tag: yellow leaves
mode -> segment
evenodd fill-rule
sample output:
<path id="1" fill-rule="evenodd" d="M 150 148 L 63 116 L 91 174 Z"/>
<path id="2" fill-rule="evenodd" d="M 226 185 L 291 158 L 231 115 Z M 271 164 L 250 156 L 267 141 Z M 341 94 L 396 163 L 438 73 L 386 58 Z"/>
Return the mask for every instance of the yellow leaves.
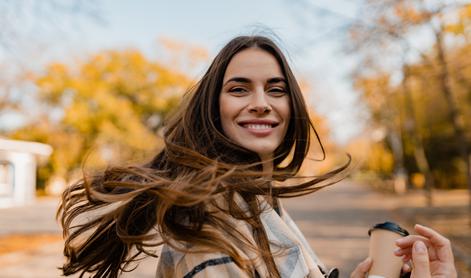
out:
<path id="1" fill-rule="evenodd" d="M 460 23 L 455 23 L 457 24 L 449 24 L 444 27 L 445 32 L 451 33 L 455 35 L 460 35 L 464 33 L 465 32 L 465 28 L 464 24 Z"/>
<path id="2" fill-rule="evenodd" d="M 55 103 L 59 102 L 62 95 L 62 89 L 67 86 L 70 81 L 69 77 L 69 71 L 66 65 L 59 63 L 53 63 L 46 69 L 45 74 L 36 79 L 36 84 L 39 89 L 40 97 L 41 97 Z"/>
<path id="3" fill-rule="evenodd" d="M 57 123 L 26 127 L 21 133 L 23 139 L 41 138 L 40 142 L 50 143 L 54 148 L 49 167 L 41 174 L 48 175 L 63 175 L 68 176 L 79 168 L 88 152 L 91 158 L 86 162 L 92 167 L 101 167 L 110 162 L 121 163 L 137 157 L 142 158 L 152 156 L 155 149 L 162 143 L 156 134 L 165 115 L 178 103 L 177 99 L 186 91 L 190 84 L 190 79 L 179 71 L 162 63 L 148 60 L 142 53 L 136 50 L 121 51 L 111 50 L 98 53 L 77 65 L 65 65 L 61 63 L 54 63 L 48 66 L 44 73 L 34 79 L 42 100 L 54 109 L 62 112 L 62 117 Z M 184 51 L 197 58 L 204 56 L 204 52 L 190 48 Z"/>
<path id="4" fill-rule="evenodd" d="M 381 173 L 390 173 L 394 164 L 392 150 L 397 161 L 397 169 L 406 168 L 408 173 L 412 173 L 420 169 L 425 172 L 424 161 L 426 159 L 432 169 L 436 184 L 447 183 L 450 176 L 456 176 L 466 171 L 450 170 L 453 159 L 463 160 L 459 154 L 459 129 L 469 136 L 471 129 L 471 101 L 471 62 L 470 48 L 471 22 L 471 3 L 463 4 L 463 1 L 385 0 L 367 0 L 364 10 L 364 28 L 353 28 L 351 35 L 357 45 L 356 50 L 361 59 L 354 76 L 354 83 L 369 111 L 370 125 L 383 127 L 392 133 L 373 144 L 368 152 L 366 168 Z M 441 171 L 448 173 L 446 177 L 436 176 Z M 418 154 L 423 150 L 426 158 Z M 415 184 L 420 184 L 419 179 L 415 178 Z M 462 119 L 463 124 L 454 124 Z"/>
<path id="5" fill-rule="evenodd" d="M 425 10 L 420 10 L 416 7 L 415 7 L 413 3 L 406 1 L 399 1 L 394 7 L 394 14 L 402 21 L 409 22 L 413 24 L 418 24 L 422 23 L 427 20 L 430 16 L 430 13 Z"/>
<path id="6" fill-rule="evenodd" d="M 416 188 L 424 188 L 425 184 L 425 175 L 420 173 L 413 173 L 411 176 L 411 184 Z"/>
<path id="7" fill-rule="evenodd" d="M 471 4 L 468 4 L 463 10 L 461 14 L 461 18 L 467 20 L 468 22 L 471 21 Z"/>
<path id="8" fill-rule="evenodd" d="M 388 176 L 392 174 L 395 164 L 394 157 L 390 148 L 386 145 L 384 141 L 377 141 L 377 138 L 374 138 L 374 128 L 351 140 L 347 146 L 347 152 L 353 156 L 356 165 L 370 172 L 383 176 Z"/>
<path id="9" fill-rule="evenodd" d="M 100 133 L 99 140 L 106 143 L 111 144 L 118 145 L 138 150 L 147 150 L 149 151 L 155 149 L 158 141 L 157 136 L 145 127 L 144 125 L 140 124 L 136 121 L 131 121 L 129 124 L 123 125 L 123 123 L 114 124 L 109 121 L 104 121 L 100 126 Z M 138 134 L 140 136 L 134 136 Z"/>
<path id="10" fill-rule="evenodd" d="M 375 113 L 378 111 L 381 111 L 388 100 L 388 96 L 391 92 L 390 85 L 390 75 L 385 73 L 379 73 L 375 76 L 367 77 L 360 77 L 355 80 L 354 88 L 361 92 L 370 109 Z"/>
<path id="11" fill-rule="evenodd" d="M 460 18 L 462 19 L 466 19 L 470 20 L 471 18 L 471 4 L 466 4 L 460 9 L 459 14 Z"/>
<path id="12" fill-rule="evenodd" d="M 466 31 L 470 28 L 471 22 L 471 4 L 467 4 L 459 9 L 451 22 L 448 23 L 444 25 L 444 31 L 455 35 L 465 35 Z"/>
<path id="13" fill-rule="evenodd" d="M 83 118 L 93 116 L 91 112 L 87 103 L 80 102 L 71 104 L 66 111 L 64 117 L 63 122 L 67 125 L 73 126 L 76 130 L 82 133 L 92 133 L 92 127 L 89 120 Z"/>
<path id="14" fill-rule="evenodd" d="M 383 143 L 379 142 L 371 145 L 370 144 L 368 159 L 366 164 L 369 170 L 386 175 L 392 173 L 394 166 L 394 158 L 390 150 L 385 147 Z"/>

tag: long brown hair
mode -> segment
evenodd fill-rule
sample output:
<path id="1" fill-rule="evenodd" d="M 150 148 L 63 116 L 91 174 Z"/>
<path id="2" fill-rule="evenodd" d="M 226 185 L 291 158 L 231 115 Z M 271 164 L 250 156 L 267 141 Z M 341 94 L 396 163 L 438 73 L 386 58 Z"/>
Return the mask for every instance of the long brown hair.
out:
<path id="1" fill-rule="evenodd" d="M 62 268 L 64 276 L 79 272 L 81 276 L 88 272 L 93 273 L 94 277 L 116 277 L 143 254 L 154 255 L 151 248 L 165 243 L 182 252 L 221 252 L 231 257 L 235 263 L 249 274 L 253 272 L 253 262 L 244 260 L 235 247 L 248 248 L 259 254 L 273 277 L 280 277 L 270 251 L 268 239 L 260 219 L 261 208 L 256 195 L 264 195 L 270 198 L 295 197 L 313 192 L 330 183 L 331 178 L 345 170 L 350 162 L 328 173 L 291 186 L 272 186 L 271 180 L 283 181 L 295 176 L 307 155 L 312 131 L 319 138 L 310 120 L 300 88 L 282 52 L 271 39 L 261 36 L 241 36 L 233 39 L 219 52 L 202 78 L 188 94 L 179 109 L 167 123 L 164 134 L 165 147 L 148 163 L 140 166 L 110 167 L 103 172 L 83 179 L 72 185 L 64 192 L 58 214 L 64 231 L 65 243 L 64 253 L 67 261 Z M 291 116 L 285 138 L 274 154 L 274 175 L 269 178 L 261 175 L 262 163 L 257 154 L 233 143 L 223 134 L 219 112 L 219 96 L 225 71 L 233 56 L 242 50 L 257 47 L 273 55 L 279 63 L 286 80 L 291 109 Z M 256 245 L 229 223 L 230 218 L 246 221 L 253 228 Z M 247 208 L 241 207 L 234 199 L 239 194 L 247 204 Z M 222 197 L 226 205 L 219 205 Z M 286 159 L 290 160 L 281 164 Z"/>

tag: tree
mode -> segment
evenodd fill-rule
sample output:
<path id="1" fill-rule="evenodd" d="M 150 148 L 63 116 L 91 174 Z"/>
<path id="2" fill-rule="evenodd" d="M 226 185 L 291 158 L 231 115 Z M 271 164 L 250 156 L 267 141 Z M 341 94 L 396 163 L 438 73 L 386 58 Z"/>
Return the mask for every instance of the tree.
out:
<path id="1" fill-rule="evenodd" d="M 68 180 L 77 176 L 83 160 L 88 157 L 87 165 L 94 168 L 125 161 L 139 160 L 152 155 L 161 142 L 158 135 L 163 120 L 172 108 L 178 104 L 181 96 L 188 88 L 191 82 L 186 75 L 157 62 L 150 61 L 138 51 L 134 50 L 106 51 L 97 54 L 78 66 L 73 66 L 60 63 L 52 63 L 41 73 L 35 76 L 33 80 L 38 94 L 38 106 L 42 106 L 45 111 L 43 115 L 25 126 L 11 133 L 11 137 L 20 139 L 40 141 L 52 145 L 54 150 L 48 167 L 39 174 L 43 180 L 49 177 L 63 177 Z"/>
<path id="2" fill-rule="evenodd" d="M 471 5 L 464 2 L 434 1 L 415 0 L 411 1 L 398 1 L 384 0 L 382 1 L 368 1 L 363 11 L 367 14 L 365 21 L 359 21 L 351 26 L 351 35 L 354 46 L 351 50 L 360 53 L 367 65 L 373 64 L 382 68 L 388 68 L 391 72 L 391 60 L 385 63 L 385 53 L 394 54 L 402 59 L 395 60 L 396 72 L 400 72 L 402 76 L 402 84 L 405 100 L 405 105 L 408 109 L 405 130 L 413 141 L 416 163 L 427 178 L 428 189 L 434 183 L 430 171 L 430 162 L 425 152 L 424 143 L 416 126 L 421 125 L 416 119 L 409 86 L 411 76 L 410 67 L 414 57 L 422 60 L 422 68 L 428 67 L 430 71 L 434 71 L 433 79 L 439 88 L 448 112 L 448 121 L 453 130 L 456 143 L 459 147 L 459 152 L 462 159 L 467 165 L 465 170 L 469 187 L 471 193 L 471 179 L 469 149 L 464 127 L 460 121 L 461 113 L 456 102 L 457 94 L 451 83 L 452 78 L 449 66 L 448 50 L 443 39 L 450 34 L 469 36 L 469 12 Z M 435 50 L 425 49 L 417 49 L 414 45 L 414 35 L 428 32 Z"/>

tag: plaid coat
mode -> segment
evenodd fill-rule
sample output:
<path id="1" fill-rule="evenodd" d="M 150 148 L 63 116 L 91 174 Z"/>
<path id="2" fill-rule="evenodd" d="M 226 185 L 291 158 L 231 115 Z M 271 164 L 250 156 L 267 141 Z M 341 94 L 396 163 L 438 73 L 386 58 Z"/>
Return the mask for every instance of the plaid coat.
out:
<path id="1" fill-rule="evenodd" d="M 280 273 L 282 278 L 315 277 L 336 277 L 336 275 L 328 275 L 322 274 L 327 272 L 324 266 L 319 260 L 298 228 L 286 211 L 281 206 L 276 212 L 270 205 L 261 215 L 261 221 L 263 224 L 270 242 L 270 249 L 274 257 L 274 260 Z M 179 277 L 188 278 L 219 277 L 223 278 L 232 277 L 247 277 L 247 274 L 239 268 L 229 256 L 221 253 L 183 253 L 176 250 L 165 244 L 162 249 L 157 269 L 156 278 L 162 278 Z M 252 252 L 248 250 L 238 250 L 240 254 L 255 261 L 255 277 L 268 277 L 269 275 L 265 264 Z M 248 238 L 253 239 L 251 226 L 244 221 L 232 219 L 233 225 Z M 263 200 L 262 205 L 269 206 L 267 202 Z M 281 250 L 279 246 L 285 246 Z"/>

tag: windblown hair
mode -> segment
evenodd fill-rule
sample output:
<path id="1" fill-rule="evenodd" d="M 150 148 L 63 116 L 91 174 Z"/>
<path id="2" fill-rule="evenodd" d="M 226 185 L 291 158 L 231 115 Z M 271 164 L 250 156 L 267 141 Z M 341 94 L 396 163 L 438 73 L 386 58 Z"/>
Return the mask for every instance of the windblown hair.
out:
<path id="1" fill-rule="evenodd" d="M 332 178 L 347 169 L 350 162 L 322 176 L 312 177 L 306 182 L 300 182 L 290 186 L 272 186 L 272 180 L 282 181 L 295 177 L 308 153 L 311 133 L 320 140 L 310 120 L 301 91 L 284 55 L 271 39 L 260 36 L 241 36 L 233 39 L 220 51 L 202 78 L 188 94 L 180 108 L 167 123 L 164 134 L 165 147 L 148 163 L 140 166 L 110 167 L 103 172 L 90 177 L 85 176 L 82 180 L 70 186 L 63 194 L 62 201 L 57 214 L 62 223 L 65 240 L 64 253 L 67 259 L 62 269 L 64 275 L 93 273 L 93 277 L 117 277 L 121 271 L 129 271 L 130 263 L 137 261 L 144 254 L 155 256 L 150 250 L 163 243 L 183 252 L 221 252 L 231 257 L 238 266 L 249 274 L 253 276 L 253 262 L 244 259 L 237 250 L 247 248 L 256 252 L 266 265 L 273 277 L 280 277 L 269 248 L 269 242 L 260 218 L 262 210 L 257 195 L 265 195 L 268 200 L 306 195 L 334 182 Z M 232 142 L 222 131 L 219 112 L 219 97 L 226 68 L 234 55 L 247 48 L 258 48 L 268 52 L 276 58 L 285 77 L 290 101 L 291 116 L 283 143 L 275 150 L 273 161 L 274 173 L 270 179 L 262 175 L 262 162 L 257 154 Z M 229 223 L 230 218 L 245 221 L 253 228 L 256 245 Z M 239 194 L 247 204 L 246 208 L 240 207 L 234 198 Z M 220 205 L 221 197 L 226 205 Z"/>

